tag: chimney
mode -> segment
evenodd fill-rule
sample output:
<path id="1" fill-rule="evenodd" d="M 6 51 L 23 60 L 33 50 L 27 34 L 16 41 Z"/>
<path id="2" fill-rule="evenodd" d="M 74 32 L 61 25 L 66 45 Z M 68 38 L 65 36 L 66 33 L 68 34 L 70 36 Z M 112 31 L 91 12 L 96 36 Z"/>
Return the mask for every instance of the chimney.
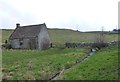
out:
<path id="1" fill-rule="evenodd" d="M 16 27 L 20 27 L 20 24 L 18 23 L 17 22 Z"/>

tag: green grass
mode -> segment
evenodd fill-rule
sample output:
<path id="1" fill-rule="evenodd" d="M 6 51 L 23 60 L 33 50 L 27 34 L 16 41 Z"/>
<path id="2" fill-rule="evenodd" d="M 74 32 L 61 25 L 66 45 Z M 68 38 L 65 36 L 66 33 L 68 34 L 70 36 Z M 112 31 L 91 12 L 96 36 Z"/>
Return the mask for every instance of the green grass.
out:
<path id="1" fill-rule="evenodd" d="M 9 37 L 13 31 L 13 30 L 4 29 L 3 31 L 2 29 L 2 43 L 5 43 L 5 40 L 8 40 Z"/>
<path id="2" fill-rule="evenodd" d="M 46 50 L 42 51 L 36 50 L 3 50 L 2 58 L 3 62 L 2 60 L 3 75 L 5 75 L 2 77 L 11 80 L 22 80 L 35 79 L 33 80 L 40 79 L 46 79 L 56 72 L 60 71 L 63 69 L 65 69 L 71 65 L 75 64 L 76 61 L 80 60 L 90 52 L 91 51 L 85 48 L 67 48 L 63 49 L 59 48 L 53 48 Z M 100 80 L 117 80 L 118 78 L 118 72 L 120 69 L 118 66 L 118 48 L 116 45 L 112 45 L 112 46 L 107 47 L 100 50 L 96 52 L 91 56 L 88 57 L 85 61 L 80 63 L 75 66 L 74 66 L 66 71 L 60 76 L 55 79 L 60 80 Z M 29 63 L 32 67 L 30 70 Z"/>
<path id="3" fill-rule="evenodd" d="M 62 45 L 66 42 L 68 41 L 73 42 L 94 42 L 95 40 L 95 36 L 100 32 L 95 33 L 97 32 L 80 32 L 71 30 L 63 29 L 48 29 L 48 31 L 49 33 L 53 44 L 57 45 L 61 45 L 62 43 Z M 114 33 L 110 32 L 112 33 L 105 33 L 106 42 L 107 41 L 118 40 L 118 34 Z M 2 30 L 2 43 L 6 42 L 4 41 L 7 40 L 10 35 L 13 31 L 14 30 Z"/>
<path id="4" fill-rule="evenodd" d="M 107 48 L 105 48 L 95 53 L 93 53 L 95 54 L 89 57 L 88 58 L 87 60 L 83 62 L 78 65 L 67 71 L 61 76 L 57 79 L 73 80 L 117 80 L 118 78 L 118 72 L 120 69 L 118 66 L 118 47 L 116 46 L 111 46 Z"/>
<path id="5" fill-rule="evenodd" d="M 67 68 L 72 64 L 81 59 L 85 56 L 90 52 L 88 49 L 89 48 L 74 48 L 76 49 L 68 48 L 60 48 L 57 47 L 42 51 L 36 50 L 3 50 L 2 55 L 2 62 L 3 78 L 6 78 L 12 80 L 16 80 L 39 79 L 47 79 L 51 75 L 56 72 L 62 70 L 64 67 L 65 69 Z M 113 45 L 114 46 L 110 46 L 107 48 L 102 49 L 91 56 L 85 61 L 75 66 L 64 73 L 63 74 L 60 78 L 56 78 L 58 79 L 77 80 L 114 80 L 118 79 L 118 52 L 117 47 Z M 66 41 L 77 42 L 92 42 L 94 41 L 94 37 L 100 32 L 79 32 L 71 30 L 55 29 L 48 29 L 53 45 L 59 45 L 59 46 L 63 45 Z M 118 34 L 114 33 L 105 33 L 105 37 L 106 41 L 109 41 L 118 40 Z M 2 43 L 4 43 L 6 39 L 8 39 L 13 30 L 3 30 L 2 33 Z"/>
<path id="6" fill-rule="evenodd" d="M 32 50 L 3 50 L 2 58 L 3 58 L 2 64 L 3 68 L 5 68 L 5 70 L 3 70 L 3 73 L 4 77 L 2 78 L 6 78 L 12 80 L 17 80 L 30 79 L 28 78 L 33 79 L 47 79 L 51 75 L 56 72 L 61 70 L 66 67 L 68 62 L 71 64 L 75 63 L 78 59 L 83 59 L 81 58 L 87 55 L 89 51 L 87 51 L 84 49 L 66 49 L 68 48 L 64 49 L 54 48 L 53 49 L 49 49 L 44 51 Z M 32 69 L 30 70 L 29 71 L 30 66 L 29 68 L 28 64 L 32 65 Z M 11 72 L 12 74 L 11 78 L 9 78 L 5 77 L 5 75 L 9 77 Z M 31 73 L 32 73 L 30 77 L 29 74 Z M 44 73 L 41 72 L 45 71 L 44 72 Z M 45 76 L 42 76 L 43 75 Z"/>

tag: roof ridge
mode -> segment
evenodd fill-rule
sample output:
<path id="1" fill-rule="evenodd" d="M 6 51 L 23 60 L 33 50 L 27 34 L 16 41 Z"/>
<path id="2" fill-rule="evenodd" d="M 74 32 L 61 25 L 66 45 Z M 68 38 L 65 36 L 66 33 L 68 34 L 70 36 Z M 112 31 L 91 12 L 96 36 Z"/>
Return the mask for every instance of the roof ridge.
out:
<path id="1" fill-rule="evenodd" d="M 37 26 L 41 25 L 39 26 L 46 24 L 44 23 L 42 24 L 40 24 L 30 25 L 20 26 L 21 27 L 25 27 L 33 26 Z"/>

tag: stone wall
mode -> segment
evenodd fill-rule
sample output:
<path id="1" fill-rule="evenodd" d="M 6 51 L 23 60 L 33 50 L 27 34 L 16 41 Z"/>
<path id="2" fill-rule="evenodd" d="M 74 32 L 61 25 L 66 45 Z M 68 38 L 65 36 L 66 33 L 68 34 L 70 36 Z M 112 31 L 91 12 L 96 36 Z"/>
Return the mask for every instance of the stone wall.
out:
<path id="1" fill-rule="evenodd" d="M 45 49 L 49 48 L 50 46 L 51 41 L 50 38 L 49 34 L 46 27 L 42 27 L 42 28 L 38 36 L 38 49 L 42 50 Z"/>
<path id="2" fill-rule="evenodd" d="M 120 44 L 120 41 L 110 41 L 112 42 L 102 43 L 96 43 L 90 42 L 92 43 L 84 42 L 77 43 L 73 42 L 67 42 L 65 43 L 65 47 L 70 48 L 76 48 L 88 46 L 93 47 L 98 46 L 102 47 L 103 46 L 104 47 L 111 44 Z"/>

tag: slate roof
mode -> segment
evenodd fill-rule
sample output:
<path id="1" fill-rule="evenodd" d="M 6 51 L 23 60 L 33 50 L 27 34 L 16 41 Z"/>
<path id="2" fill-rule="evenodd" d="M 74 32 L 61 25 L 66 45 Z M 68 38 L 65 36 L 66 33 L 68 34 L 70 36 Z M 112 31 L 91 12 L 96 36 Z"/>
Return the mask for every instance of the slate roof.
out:
<path id="1" fill-rule="evenodd" d="M 21 26 L 17 27 L 16 28 L 14 31 L 11 35 L 9 39 L 13 39 L 24 38 L 36 37 L 40 32 L 42 27 L 46 27 L 45 23 L 41 24 L 35 25 Z"/>

